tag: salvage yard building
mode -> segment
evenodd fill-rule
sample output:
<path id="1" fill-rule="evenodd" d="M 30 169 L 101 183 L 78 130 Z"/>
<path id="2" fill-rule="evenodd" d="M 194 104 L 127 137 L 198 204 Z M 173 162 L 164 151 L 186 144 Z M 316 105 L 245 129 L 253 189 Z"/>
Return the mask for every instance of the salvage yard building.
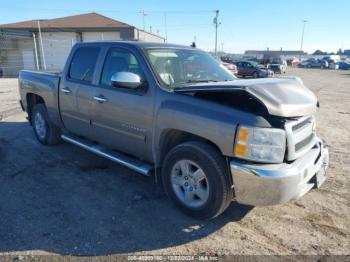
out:
<path id="1" fill-rule="evenodd" d="M 108 40 L 128 40 L 141 41 L 164 42 L 164 38 L 158 35 L 137 28 L 133 26 L 96 13 L 84 14 L 54 19 L 34 20 L 0 25 L 0 76 L 16 76 L 21 69 L 38 70 L 49 70 L 56 71 L 62 70 L 66 59 L 72 46 L 77 42 L 82 42 Z"/>

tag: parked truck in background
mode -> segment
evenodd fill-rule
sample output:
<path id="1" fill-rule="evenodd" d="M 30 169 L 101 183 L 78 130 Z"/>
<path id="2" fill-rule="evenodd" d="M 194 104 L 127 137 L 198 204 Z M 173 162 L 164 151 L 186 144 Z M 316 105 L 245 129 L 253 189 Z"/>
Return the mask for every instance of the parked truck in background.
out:
<path id="1" fill-rule="evenodd" d="M 287 67 L 287 62 L 284 60 L 280 58 L 273 58 L 269 64 L 268 63 L 268 68 L 274 72 L 275 73 L 280 73 L 278 74 L 286 73 Z"/>
<path id="2" fill-rule="evenodd" d="M 326 177 L 326 169 L 328 165 L 328 151 L 323 142 L 315 133 L 315 115 L 317 100 L 313 93 L 297 78 L 284 78 L 239 80 L 207 53 L 195 48 L 176 45 L 139 42 L 97 42 L 93 43 L 78 43 L 72 49 L 62 74 L 27 71 L 21 71 L 19 75 L 20 102 L 28 117 L 38 141 L 45 145 L 54 145 L 64 140 L 123 165 L 142 174 L 155 177 L 164 187 L 167 194 L 180 209 L 191 216 L 204 219 L 216 217 L 224 211 L 232 201 L 254 206 L 280 204 L 299 198 L 311 189 L 321 186 Z"/>

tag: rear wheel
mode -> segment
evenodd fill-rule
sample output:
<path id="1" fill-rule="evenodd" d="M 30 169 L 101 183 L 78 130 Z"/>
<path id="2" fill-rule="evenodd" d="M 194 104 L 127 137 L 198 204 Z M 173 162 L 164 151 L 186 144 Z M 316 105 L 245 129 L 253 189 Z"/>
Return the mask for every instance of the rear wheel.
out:
<path id="1" fill-rule="evenodd" d="M 31 117 L 32 124 L 35 135 L 38 141 L 43 144 L 48 145 L 53 145 L 59 143 L 61 140 L 60 136 L 61 134 L 61 130 L 51 122 L 48 115 L 47 110 L 44 104 L 38 104 L 33 107 Z"/>
<path id="2" fill-rule="evenodd" d="M 231 184 L 225 160 L 220 153 L 213 147 L 207 144 L 199 142 L 187 142 L 174 147 L 167 155 L 163 163 L 162 173 L 163 177 L 163 185 L 167 194 L 178 207 L 185 213 L 193 217 L 203 219 L 210 219 L 215 217 L 222 213 L 229 205 L 232 199 L 232 193 Z"/>

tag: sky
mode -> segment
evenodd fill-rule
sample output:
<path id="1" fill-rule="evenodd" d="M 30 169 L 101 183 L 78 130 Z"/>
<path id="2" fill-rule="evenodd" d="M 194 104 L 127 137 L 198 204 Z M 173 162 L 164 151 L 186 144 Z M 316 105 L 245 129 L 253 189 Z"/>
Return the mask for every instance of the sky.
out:
<path id="1" fill-rule="evenodd" d="M 330 52 L 336 52 L 339 48 L 350 49 L 350 0 L 225 0 L 217 0 L 213 1 L 205 0 L 198 1 L 182 0 L 164 1 L 156 0 L 131 0 L 127 1 L 113 0 L 70 0 L 48 1 L 13 0 L 9 1 L 2 0 L 0 4 L 0 24 L 36 19 L 47 19 L 91 12 L 96 12 L 120 21 L 139 27 L 167 37 L 168 42 L 188 45 L 195 40 L 198 47 L 208 51 L 214 50 L 215 42 L 215 28 L 213 22 L 215 14 L 214 10 L 219 10 L 218 45 L 218 50 L 233 53 L 241 53 L 249 49 L 260 50 L 277 50 L 281 48 L 285 50 L 300 50 L 302 27 L 302 20 L 306 20 L 303 48 L 304 51 L 311 53 L 317 49 Z M 146 15 L 142 16 L 142 9 Z"/>

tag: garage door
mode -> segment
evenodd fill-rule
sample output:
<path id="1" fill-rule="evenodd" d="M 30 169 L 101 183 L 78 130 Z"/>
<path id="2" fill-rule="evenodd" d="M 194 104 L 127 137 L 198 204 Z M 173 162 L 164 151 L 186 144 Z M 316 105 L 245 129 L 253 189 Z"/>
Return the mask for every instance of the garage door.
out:
<path id="1" fill-rule="evenodd" d="M 22 50 L 23 68 L 23 69 L 27 70 L 31 70 L 35 69 L 35 65 L 34 54 L 32 49 L 28 49 L 30 50 Z"/>
<path id="2" fill-rule="evenodd" d="M 42 33 L 43 44 L 45 56 L 47 70 L 62 70 L 63 68 L 72 46 L 76 41 L 76 32 L 53 32 L 51 33 Z"/>
<path id="3" fill-rule="evenodd" d="M 106 40 L 120 40 L 120 32 L 83 32 L 82 35 L 83 42 L 97 41 Z"/>

